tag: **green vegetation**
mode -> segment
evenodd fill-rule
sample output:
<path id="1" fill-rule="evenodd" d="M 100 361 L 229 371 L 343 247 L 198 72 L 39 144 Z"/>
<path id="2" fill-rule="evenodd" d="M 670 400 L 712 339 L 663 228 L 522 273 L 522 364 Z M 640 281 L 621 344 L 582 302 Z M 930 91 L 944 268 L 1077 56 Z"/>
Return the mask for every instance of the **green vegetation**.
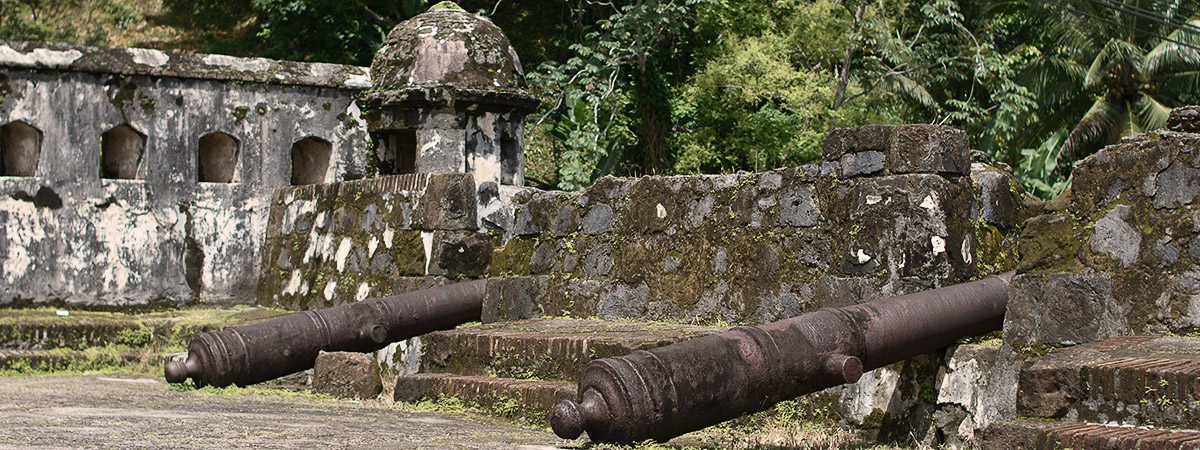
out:
<path id="1" fill-rule="evenodd" d="M 335 400 L 335 398 L 326 394 L 317 393 L 304 389 L 292 389 L 273 387 L 261 387 L 255 386 L 247 387 L 231 386 L 219 388 L 211 386 L 207 386 L 200 388 L 196 388 L 191 382 L 179 384 L 171 384 L 167 386 L 168 390 L 180 392 L 194 392 L 215 395 L 268 395 L 289 398 L 297 398 L 319 400 Z"/>
<path id="2" fill-rule="evenodd" d="M 188 342 L 194 334 L 276 317 L 287 312 L 274 309 L 240 307 L 228 310 L 207 310 L 165 311 L 136 314 L 88 311 L 71 311 L 65 316 L 60 316 L 56 309 L 14 309 L 0 310 L 0 345 L 37 345 L 54 348 L 48 351 L 9 356 L 0 360 L 0 376 L 93 373 L 131 373 L 161 376 L 161 354 L 184 352 Z"/>
<path id="3" fill-rule="evenodd" d="M 934 0 L 929 2 L 814 0 L 619 0 L 611 2 L 462 0 L 456 4 L 469 12 L 485 15 L 505 30 L 527 70 L 530 91 L 543 105 L 528 121 L 527 180 L 534 185 L 578 191 L 608 173 L 624 175 L 759 171 L 811 162 L 818 157 L 830 128 L 870 124 L 935 123 L 966 129 L 974 147 L 1015 168 L 1027 190 L 1046 198 L 1069 187 L 1071 163 L 1126 135 L 1163 127 L 1169 108 L 1200 102 L 1200 3 L 1196 0 L 1064 0 L 1055 2 Z M 433 4 L 423 0 L 257 0 L 231 3 L 215 0 L 0 0 L 0 38 L 68 41 L 97 45 L 132 46 L 367 65 L 389 29 Z"/>

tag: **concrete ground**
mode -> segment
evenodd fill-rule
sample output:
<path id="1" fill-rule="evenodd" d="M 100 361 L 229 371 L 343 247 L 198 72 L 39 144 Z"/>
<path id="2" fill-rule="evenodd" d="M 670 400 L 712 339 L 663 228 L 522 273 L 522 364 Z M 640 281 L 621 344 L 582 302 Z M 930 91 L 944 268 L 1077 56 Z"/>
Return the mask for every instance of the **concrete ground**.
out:
<path id="1" fill-rule="evenodd" d="M 263 393 L 245 389 L 217 394 L 191 390 L 171 390 L 161 379 L 121 375 L 0 377 L 0 448 L 220 448 L 239 447 L 262 448 L 348 448 L 459 449 L 549 449 L 570 445 L 547 430 L 526 428 L 497 420 L 464 414 L 417 412 L 402 404 L 391 404 L 375 400 L 358 402 Z"/>

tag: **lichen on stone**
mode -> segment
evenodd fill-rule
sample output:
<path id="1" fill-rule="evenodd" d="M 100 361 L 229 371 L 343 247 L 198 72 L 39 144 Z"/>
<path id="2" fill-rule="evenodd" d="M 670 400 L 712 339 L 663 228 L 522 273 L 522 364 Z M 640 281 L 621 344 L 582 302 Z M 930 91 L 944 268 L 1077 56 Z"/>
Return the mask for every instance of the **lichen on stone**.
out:
<path id="1" fill-rule="evenodd" d="M 464 11 L 466 11 L 453 1 L 443 1 L 434 5 L 428 9 L 429 11 L 446 9 Z"/>

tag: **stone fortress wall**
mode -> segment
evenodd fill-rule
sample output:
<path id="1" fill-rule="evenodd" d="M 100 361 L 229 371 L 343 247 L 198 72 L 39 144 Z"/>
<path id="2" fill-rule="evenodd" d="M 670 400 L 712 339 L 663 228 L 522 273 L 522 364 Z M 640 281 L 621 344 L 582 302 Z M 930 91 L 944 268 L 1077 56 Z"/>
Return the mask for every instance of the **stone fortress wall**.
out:
<path id="1" fill-rule="evenodd" d="M 1146 402 L 1145 393 L 1107 392 L 1131 375 L 1149 381 L 1145 368 L 1103 364 L 1111 350 L 1163 340 L 1105 341 L 1127 335 L 1189 335 L 1200 329 L 1200 186 L 1200 114 L 1195 107 L 1174 110 L 1166 130 L 1132 136 L 1077 164 L 1072 193 L 1046 203 L 1028 197 L 1007 169 L 971 152 L 965 132 L 931 125 L 875 126 L 834 130 L 819 163 L 759 173 L 602 179 L 586 191 L 571 193 L 522 188 L 519 143 L 520 115 L 530 107 L 519 66 L 492 57 L 514 75 L 497 93 L 435 82 L 411 86 L 412 76 L 367 92 L 365 114 L 354 97 L 368 87 L 363 68 L 123 49 L 103 50 L 52 44 L 2 43 L 2 81 L 0 248 L 4 306 L 61 302 L 106 307 L 152 303 L 252 303 L 296 309 L 316 309 L 468 279 L 491 278 L 482 320 L 489 323 L 544 316 L 653 320 L 709 324 L 759 324 L 812 311 L 953 284 L 1016 268 L 1001 342 L 962 345 L 870 372 L 857 383 L 824 392 L 851 423 L 953 443 L 970 442 L 991 425 L 1019 418 L 1200 427 L 1188 402 Z M 378 355 L 415 371 L 421 345 L 415 339 Z M 364 179 L 368 147 L 388 166 L 379 177 Z M 991 427 L 998 441 L 1028 439 L 1014 428 Z M 1195 373 L 1162 372 L 1183 384 L 1198 382 Z M 1186 367 L 1193 359 L 1163 359 L 1153 367 Z M 1187 401 L 1200 401 L 1200 388 L 1175 392 Z M 1076 346 L 1076 352 L 1043 354 L 1061 346 Z"/>
<path id="2" fill-rule="evenodd" d="M 172 53 L 146 49 L 104 49 L 60 44 L 0 42 L 0 214 L 0 305 L 55 303 L 112 307 L 148 304 L 246 304 L 254 301 L 271 193 L 279 187 L 361 178 L 365 172 L 366 132 L 354 96 L 370 84 L 366 68 L 276 61 L 266 59 Z"/>
<path id="3" fill-rule="evenodd" d="M 825 160 L 805 166 L 759 173 L 635 178 L 606 177 L 584 192 L 571 193 L 510 186 L 480 193 L 470 174 L 406 174 L 326 185 L 286 187 L 275 192 L 259 288 L 259 304 L 294 309 L 320 308 L 467 279 L 491 278 L 482 318 L 485 323 L 543 317 L 655 320 L 700 324 L 761 324 L 828 307 L 837 307 L 959 283 L 1015 268 L 1018 225 L 1030 212 L 1019 184 L 1008 172 L 981 161 L 972 161 L 965 132 L 942 126 L 908 125 L 838 129 L 827 142 Z M 830 391 L 828 399 L 852 422 L 878 427 L 882 418 L 932 417 L 933 408 L 943 408 L 968 437 L 994 420 L 1013 414 L 1002 397 L 1013 395 L 1017 370 L 980 370 L 1017 357 L 1011 349 L 981 347 L 960 350 L 954 364 L 967 366 L 941 387 L 947 361 L 933 354 L 867 373 L 859 383 Z M 402 370 L 416 371 L 422 341 L 416 339 L 391 347 L 377 357 Z M 897 431 L 931 427 L 925 423 L 897 425 Z"/>

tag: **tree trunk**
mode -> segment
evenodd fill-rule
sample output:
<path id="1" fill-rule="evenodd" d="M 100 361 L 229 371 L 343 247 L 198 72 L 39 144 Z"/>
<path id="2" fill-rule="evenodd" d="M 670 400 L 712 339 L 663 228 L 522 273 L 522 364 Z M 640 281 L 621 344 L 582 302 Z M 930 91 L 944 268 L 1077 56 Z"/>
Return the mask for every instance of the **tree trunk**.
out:
<path id="1" fill-rule="evenodd" d="M 849 70 L 855 50 L 853 43 L 848 42 L 841 67 L 832 110 L 838 110 L 845 104 L 845 96 L 849 78 Z M 861 21 L 864 8 L 860 3 L 856 9 L 852 26 L 852 32 L 859 28 Z M 836 127 L 837 123 L 836 118 L 830 121 L 830 130 Z"/>

